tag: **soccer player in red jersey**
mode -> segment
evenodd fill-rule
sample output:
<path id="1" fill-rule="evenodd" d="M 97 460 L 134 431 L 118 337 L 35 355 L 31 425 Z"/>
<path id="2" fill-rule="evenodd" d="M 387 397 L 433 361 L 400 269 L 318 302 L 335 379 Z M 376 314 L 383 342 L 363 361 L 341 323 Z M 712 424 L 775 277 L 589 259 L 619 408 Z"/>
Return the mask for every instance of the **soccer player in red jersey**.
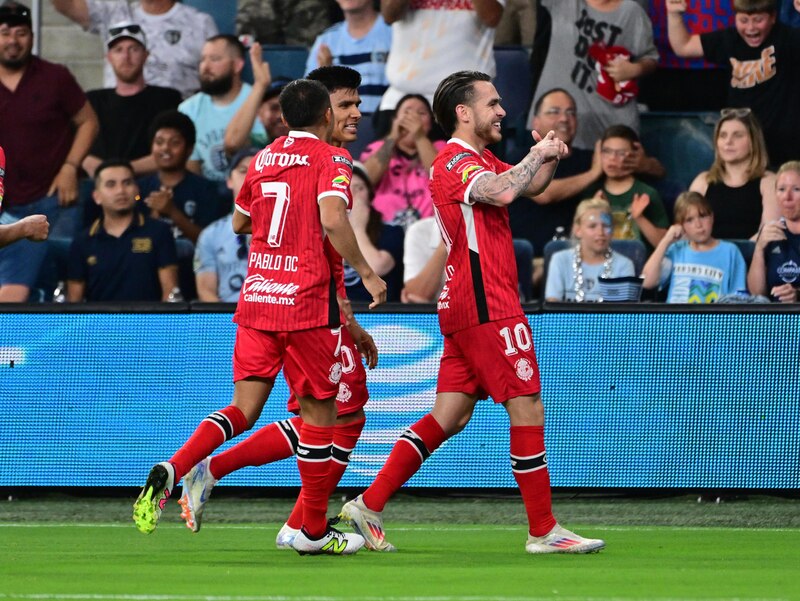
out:
<path id="1" fill-rule="evenodd" d="M 343 507 L 340 516 L 362 535 L 370 549 L 388 551 L 395 548 L 385 540 L 381 513 L 389 498 L 420 468 L 424 460 L 449 437 L 464 429 L 478 400 L 491 396 L 509 414 L 511 467 L 524 501 L 529 523 L 527 553 L 585 553 L 602 549 L 604 541 L 583 538 L 561 527 L 553 517 L 544 441 L 544 413 L 540 397 L 539 375 L 529 324 L 520 305 L 512 240 L 506 207 L 519 195 L 535 196 L 548 185 L 559 159 L 567 154 L 567 146 L 550 132 L 543 138 L 533 131 L 535 143 L 521 162 L 514 167 L 497 159 L 485 146 L 501 140 L 501 121 L 505 114 L 500 97 L 487 74 L 462 70 L 443 79 L 435 93 L 433 107 L 437 121 L 451 139 L 433 162 L 431 186 L 437 221 L 448 251 L 446 284 L 439 297 L 437 307 L 444 344 L 437 385 L 437 395 L 432 411 L 404 432 L 370 488 Z"/>
<path id="2" fill-rule="evenodd" d="M 31 215 L 9 224 L 4 224 L 0 223 L 0 248 L 15 241 L 24 238 L 34 241 L 41 241 L 46 239 L 49 231 L 49 224 L 45 215 Z M 0 146 L 0 210 L 2 210 L 2 205 L 4 190 L 5 164 L 6 165 L 4 149 Z"/>
<path id="3" fill-rule="evenodd" d="M 300 553 L 351 554 L 364 545 L 361 537 L 343 534 L 326 525 L 327 484 L 336 412 L 335 400 L 342 369 L 340 358 L 340 320 L 331 255 L 325 250 L 324 239 L 360 273 L 373 298 L 371 308 L 385 301 L 386 286 L 363 259 L 346 216 L 351 166 L 349 157 L 328 144 L 334 124 L 328 93 L 321 83 L 300 79 L 286 86 L 280 97 L 283 114 L 292 131 L 274 142 L 254 157 L 236 202 L 233 223 L 235 233 L 253 233 L 248 271 L 234 318 L 238 325 L 234 356 L 234 395 L 231 405 L 210 415 L 170 460 L 154 466 L 134 508 L 134 521 L 142 532 L 152 532 L 176 481 L 225 441 L 254 425 L 281 368 L 302 409 L 303 421 L 298 437 L 298 464 L 303 490 L 303 525 L 292 546 Z"/>
<path id="4" fill-rule="evenodd" d="M 252 435 L 217 456 L 204 459 L 185 475 L 183 493 L 179 501 L 187 527 L 196 533 L 200 529 L 204 510 L 212 489 L 221 478 L 243 467 L 263 465 L 287 458 L 296 453 L 299 428 L 303 422 L 300 416 L 263 426 Z M 342 376 L 337 397 L 337 416 L 333 442 L 333 458 L 328 476 L 329 493 L 335 490 L 349 462 L 350 455 L 363 429 L 366 420 L 363 408 L 369 398 L 366 383 L 366 374 L 360 355 L 366 359 L 368 367 L 373 368 L 377 362 L 377 349 L 372 338 L 357 322 L 354 316 L 345 316 L 346 328 L 342 330 Z M 358 107 L 361 102 L 358 91 L 362 78 L 356 70 L 344 66 L 320 67 L 308 74 L 308 78 L 322 83 L 329 91 L 334 119 L 332 145 L 342 148 L 357 138 L 357 127 L 361 114 Z M 276 537 L 276 545 L 282 549 L 291 549 L 291 543 L 302 525 L 302 500 L 298 498 L 293 510 Z M 335 272 L 338 295 L 345 297 L 343 270 L 336 268 Z M 300 408 L 293 394 L 288 401 L 288 410 L 297 415 Z M 333 257 L 341 264 L 341 258 L 337 255 Z M 326 250 L 333 250 L 326 244 Z"/>

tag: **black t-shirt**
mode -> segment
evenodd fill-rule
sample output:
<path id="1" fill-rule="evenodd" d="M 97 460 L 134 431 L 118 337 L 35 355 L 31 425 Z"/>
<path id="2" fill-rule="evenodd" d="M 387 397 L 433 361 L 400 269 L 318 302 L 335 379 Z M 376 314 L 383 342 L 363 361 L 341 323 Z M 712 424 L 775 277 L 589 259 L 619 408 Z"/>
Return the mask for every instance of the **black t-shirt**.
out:
<path id="1" fill-rule="evenodd" d="M 749 47 L 733 27 L 701 34 L 700 37 L 705 58 L 711 62 L 724 66 L 730 75 L 728 94 L 728 104 L 732 107 L 751 107 L 763 127 L 772 166 L 778 166 L 787 160 L 800 159 L 800 109 L 800 77 L 798 67 L 800 63 L 800 30 L 787 27 L 780 23 L 776 23 L 765 42 L 757 48 Z"/>
<path id="2" fill-rule="evenodd" d="M 573 197 L 545 205 L 540 205 L 528 198 L 518 198 L 509 207 L 509 217 L 513 237 L 525 239 L 532 243 L 535 256 L 543 256 L 544 245 L 553 238 L 558 227 L 564 228 L 564 235 L 568 237 L 571 232 L 571 227 L 576 207 L 583 198 L 583 193 Z M 573 148 L 570 156 L 560 161 L 555 173 L 554 179 L 560 179 L 576 175 L 587 171 L 591 168 L 593 150 Z"/>
<path id="3" fill-rule="evenodd" d="M 86 282 L 85 299 L 90 302 L 117 301 L 161 301 L 162 291 L 158 275 L 158 269 L 171 265 L 177 265 L 176 247 L 171 230 L 166 223 L 135 214 L 133 222 L 119 238 L 109 235 L 102 226 L 102 219 L 97 220 L 90 228 L 77 235 L 71 246 L 68 267 L 68 279 Z"/>
<path id="4" fill-rule="evenodd" d="M 100 124 L 100 130 L 91 148 L 90 153 L 103 159 L 112 158 L 119 158 L 127 160 L 134 160 L 150 154 L 151 150 L 148 130 L 155 116 L 165 110 L 176 109 L 182 100 L 179 92 L 174 89 L 156 86 L 146 86 L 141 92 L 132 96 L 119 96 L 113 88 L 94 90 L 87 93 L 88 100 L 97 114 Z"/>

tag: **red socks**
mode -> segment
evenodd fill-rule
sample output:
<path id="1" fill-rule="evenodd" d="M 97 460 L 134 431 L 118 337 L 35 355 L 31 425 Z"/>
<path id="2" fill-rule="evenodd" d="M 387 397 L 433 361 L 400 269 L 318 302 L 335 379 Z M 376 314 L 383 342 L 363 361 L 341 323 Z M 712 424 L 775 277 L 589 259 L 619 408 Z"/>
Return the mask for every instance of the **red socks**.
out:
<path id="1" fill-rule="evenodd" d="M 331 449 L 334 430 L 333 426 L 327 427 L 313 426 L 303 422 L 300 432 L 300 438 L 297 453 L 297 458 L 303 493 L 303 526 L 307 534 L 314 539 L 323 535 L 327 528 L 327 512 L 328 500 L 327 477 L 331 463 Z"/>
<path id="2" fill-rule="evenodd" d="M 336 425 L 334 429 L 332 459 L 329 468 L 326 483 L 329 498 L 337 486 L 349 462 L 349 457 L 357 442 L 363 429 L 366 419 L 342 425 Z M 303 493 L 302 488 L 300 494 L 292 511 L 286 523 L 290 528 L 300 529 L 303 521 Z"/>
<path id="3" fill-rule="evenodd" d="M 418 471 L 425 459 L 441 445 L 447 438 L 441 427 L 431 414 L 427 414 L 403 433 L 391 452 L 389 457 L 373 483 L 363 494 L 362 500 L 367 507 L 375 511 L 382 511 L 391 496 L 409 479 Z"/>
<path id="4" fill-rule="evenodd" d="M 302 421 L 300 417 L 296 417 L 270 424 L 262 428 L 224 452 L 212 458 L 209 468 L 214 478 L 218 480 L 231 473 L 245 466 L 256 466 L 265 465 L 291 456 L 295 453 Z"/>
<path id="5" fill-rule="evenodd" d="M 555 526 L 556 521 L 552 513 L 550 484 L 546 461 L 543 426 L 511 426 L 510 431 L 510 450 L 512 471 L 521 493 L 528 518 L 530 534 L 538 537 L 546 534 Z"/>
<path id="6" fill-rule="evenodd" d="M 211 414 L 204 419 L 191 436 L 169 461 L 175 468 L 175 484 L 179 481 L 192 467 L 205 458 L 226 441 L 240 434 L 248 428 L 247 420 L 241 410 L 234 406 L 230 405 Z"/>

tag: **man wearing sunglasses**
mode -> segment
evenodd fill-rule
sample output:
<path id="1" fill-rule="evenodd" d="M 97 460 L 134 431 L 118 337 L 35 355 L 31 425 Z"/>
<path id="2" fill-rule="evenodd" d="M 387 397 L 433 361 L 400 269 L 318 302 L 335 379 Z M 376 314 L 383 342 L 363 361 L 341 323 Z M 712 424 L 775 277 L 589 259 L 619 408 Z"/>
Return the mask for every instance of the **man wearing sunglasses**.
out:
<path id="1" fill-rule="evenodd" d="M 139 24 L 147 38 L 149 54 L 144 70 L 145 80 L 148 84 L 176 88 L 185 99 L 199 88 L 198 66 L 203 45 L 208 38 L 219 33 L 212 16 L 174 0 L 142 0 L 130 3 L 126 0 L 51 0 L 56 10 L 79 25 L 85 30 L 107 39 L 113 24 L 128 21 Z M 104 69 L 104 87 L 113 87 L 115 83 L 114 73 L 107 60 Z"/>
<path id="2" fill-rule="evenodd" d="M 156 166 L 149 149 L 148 128 L 155 117 L 163 111 L 177 108 L 181 101 L 181 94 L 173 88 L 146 84 L 144 76 L 144 67 L 148 54 L 146 36 L 137 23 L 123 22 L 111 28 L 106 43 L 106 58 L 113 68 L 115 79 L 115 87 L 88 91 L 87 96 L 99 119 L 100 131 L 89 154 L 83 162 L 83 167 L 91 177 L 102 160 L 110 158 L 120 158 L 130 161 L 137 175 L 153 172 Z"/>
<path id="3" fill-rule="evenodd" d="M 34 214 L 44 214 L 51 225 L 50 238 L 68 243 L 77 231 L 79 216 L 75 204 L 78 198 L 78 171 L 98 130 L 97 118 L 75 78 L 64 66 L 45 61 L 32 54 L 33 36 L 30 9 L 16 2 L 5 2 L 0 8 L 0 129 L 0 144 L 4 147 L 9 161 L 5 187 L 3 223 L 9 224 Z M 27 302 L 31 289 L 36 283 L 49 246 L 23 240 L 0 250 L 0 302 Z"/>
<path id="4" fill-rule="evenodd" d="M 750 107 L 762 125 L 771 164 L 777 166 L 787 161 L 800 158 L 800 146 L 796 143 L 800 135 L 800 112 L 797 107 L 800 96 L 800 81 L 796 66 L 800 61 L 800 30 L 786 26 L 777 21 L 777 0 L 733 0 L 735 15 L 735 26 L 703 34 L 690 34 L 682 17 L 686 9 L 686 0 L 667 0 L 668 32 L 670 44 L 676 55 L 684 57 L 701 57 L 730 71 L 727 105 L 733 107 Z"/>

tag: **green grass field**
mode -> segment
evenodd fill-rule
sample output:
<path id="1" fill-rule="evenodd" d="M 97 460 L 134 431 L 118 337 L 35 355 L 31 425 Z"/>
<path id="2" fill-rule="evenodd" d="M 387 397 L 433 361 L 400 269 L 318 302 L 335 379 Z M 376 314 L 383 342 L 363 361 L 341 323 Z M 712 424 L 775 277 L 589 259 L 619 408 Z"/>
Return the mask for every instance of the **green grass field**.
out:
<path id="1" fill-rule="evenodd" d="M 456 601 L 541 599 L 571 601 L 800 599 L 800 510 L 800 501 L 766 497 L 721 504 L 698 504 L 695 497 L 632 499 L 556 497 L 554 504 L 561 523 L 589 536 L 606 538 L 608 546 L 602 553 L 584 556 L 532 556 L 524 553 L 525 529 L 521 502 L 512 498 L 419 498 L 402 495 L 387 507 L 387 536 L 400 550 L 394 554 L 363 552 L 351 557 L 304 557 L 274 548 L 275 535 L 292 502 L 287 499 L 236 498 L 223 495 L 209 503 L 202 532 L 193 535 L 179 521 L 177 504 L 170 503 L 154 535 L 140 535 L 129 520 L 130 499 L 32 498 L 0 503 L 0 599 L 59 600 L 206 601 Z"/>

